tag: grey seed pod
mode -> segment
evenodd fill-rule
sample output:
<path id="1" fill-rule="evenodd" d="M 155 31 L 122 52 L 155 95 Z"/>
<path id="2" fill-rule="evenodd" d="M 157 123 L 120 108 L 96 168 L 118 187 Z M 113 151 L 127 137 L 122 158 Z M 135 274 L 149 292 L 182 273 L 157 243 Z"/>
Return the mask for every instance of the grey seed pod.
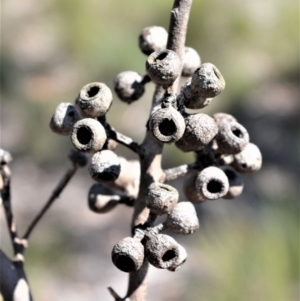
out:
<path id="1" fill-rule="evenodd" d="M 148 193 L 146 197 L 146 204 L 147 206 L 153 214 L 157 215 L 161 215 L 169 213 L 175 206 L 177 204 L 179 197 L 178 191 L 173 187 L 169 185 L 160 183 L 158 182 L 154 182 L 149 186 L 148 190 L 149 189 Z"/>
<path id="2" fill-rule="evenodd" d="M 166 220 L 165 225 L 168 229 L 178 234 L 182 234 L 184 235 L 191 234 L 196 231 L 199 227 L 199 222 L 194 205 L 189 202 L 179 202 L 175 207 L 168 215 Z"/>
<path id="3" fill-rule="evenodd" d="M 166 49 L 166 50 L 157 51 L 152 53 L 148 58 L 146 62 L 146 69 L 149 76 L 153 82 L 162 86 L 166 88 L 172 85 L 176 78 L 180 75 L 181 67 L 180 60 L 178 56 L 174 51 Z"/>
<path id="4" fill-rule="evenodd" d="M 196 204 L 205 201 L 205 199 L 201 198 L 196 189 L 196 185 L 195 185 L 198 174 L 194 173 L 196 174 L 187 175 L 185 178 L 184 176 L 183 189 L 184 194 L 189 201 Z"/>
<path id="5" fill-rule="evenodd" d="M 101 123 L 94 119 L 90 118 L 85 118 L 75 123 L 72 130 L 71 135 L 71 140 L 75 148 L 80 151 L 87 152 L 95 152 L 101 150 L 107 138 L 105 130 Z"/>
<path id="6" fill-rule="evenodd" d="M 244 185 L 242 177 L 236 171 L 231 168 L 225 167 L 223 170 L 227 177 L 229 182 L 229 188 L 228 193 L 224 196 L 222 197 L 225 199 L 233 199 L 237 197 L 242 194 L 243 189 Z"/>
<path id="7" fill-rule="evenodd" d="M 240 123 L 236 122 L 223 122 L 218 124 L 219 128 L 219 131 L 216 137 L 219 152 L 223 154 L 236 154 L 241 152 L 246 146 L 249 142 L 249 135 L 247 131 Z"/>
<path id="8" fill-rule="evenodd" d="M 115 266 L 120 270 L 124 272 L 134 272 L 140 269 L 143 263 L 144 259 L 144 247 L 138 239 L 130 237 L 126 237 L 121 240 L 113 247 L 112 254 L 112 260 Z"/>
<path id="9" fill-rule="evenodd" d="M 63 135 L 68 135 L 71 133 L 73 125 L 79 120 L 81 119 L 81 116 L 79 112 L 76 108 L 75 106 L 70 103 L 60 103 L 57 107 L 52 117 L 51 118 L 50 123 L 49 125 L 52 131 L 58 134 Z"/>
<path id="10" fill-rule="evenodd" d="M 171 106 L 167 108 L 158 109 L 151 115 L 149 123 L 150 130 L 155 137 L 161 142 L 170 143 L 177 141 L 181 138 L 184 132 L 185 128 L 185 123 L 184 119 L 180 113 L 175 109 Z"/>
<path id="11" fill-rule="evenodd" d="M 180 269 L 182 266 L 186 261 L 187 257 L 187 253 L 184 247 L 179 244 L 178 245 L 178 254 L 179 254 L 177 258 L 168 269 L 170 271 L 174 272 Z"/>
<path id="12" fill-rule="evenodd" d="M 92 185 L 89 191 L 88 196 L 88 203 L 89 207 L 93 212 L 100 213 L 106 213 L 112 210 L 119 202 L 121 198 L 114 190 L 109 187 L 102 184 L 97 183 L 93 185 Z"/>
<path id="13" fill-rule="evenodd" d="M 139 99 L 144 93 L 145 89 L 143 83 L 141 83 L 143 79 L 137 72 L 131 71 L 124 71 L 126 72 L 122 72 L 117 75 L 114 81 L 114 87 L 115 91 L 120 99 L 121 100 L 128 103 L 129 104 L 134 101 Z"/>
<path id="14" fill-rule="evenodd" d="M 166 48 L 168 36 L 168 32 L 162 27 L 156 26 L 151 26 L 143 29 L 139 36 L 139 46 L 142 52 L 147 55 L 150 55 L 152 52 L 162 50 Z"/>
<path id="15" fill-rule="evenodd" d="M 189 78 L 189 80 L 182 86 L 181 91 L 181 95 L 183 95 L 184 99 L 184 104 L 186 108 L 193 109 L 200 109 L 209 105 L 212 99 L 213 98 L 205 98 L 198 96 L 194 96 L 191 89 L 191 78 Z"/>
<path id="16" fill-rule="evenodd" d="M 202 170 L 198 175 L 196 179 L 195 185 L 198 192 L 200 198 L 204 200 L 213 200 L 221 198 L 227 194 L 229 188 L 229 184 L 228 179 L 224 172 L 219 168 L 211 166 Z"/>
<path id="17" fill-rule="evenodd" d="M 204 63 L 195 71 L 192 77 L 191 85 L 191 89 L 194 96 L 199 96 L 204 98 L 208 98 L 215 97 L 223 91 L 225 87 L 225 81 L 219 70 L 213 64 L 209 63 Z"/>
<path id="18" fill-rule="evenodd" d="M 185 130 L 183 135 L 180 140 L 176 141 L 176 146 L 180 149 L 185 152 L 194 151 L 198 151 L 202 150 L 205 146 L 211 142 L 218 132 L 218 127 L 214 119 L 206 114 L 200 113 L 196 114 L 189 114 L 184 118 L 185 122 Z"/>
<path id="19" fill-rule="evenodd" d="M 118 177 L 120 173 L 121 167 L 118 157 L 113 151 L 109 150 L 101 150 L 103 151 L 96 152 L 93 156 L 90 163 L 89 172 L 91 176 L 95 181 L 100 182 L 111 182 L 115 181 Z"/>
<path id="20" fill-rule="evenodd" d="M 182 76 L 187 76 L 185 77 L 191 76 L 200 65 L 201 64 L 201 60 L 199 55 L 196 50 L 190 47 L 186 47 L 184 48 L 183 67 L 182 72 Z"/>
<path id="21" fill-rule="evenodd" d="M 242 173 L 252 173 L 257 171 L 261 168 L 262 164 L 262 155 L 259 149 L 256 145 L 252 143 L 248 143 L 243 151 L 235 155 L 234 156 L 234 160 L 232 166 L 238 171 Z"/>
<path id="22" fill-rule="evenodd" d="M 111 90 L 103 83 L 98 82 L 94 82 L 86 85 L 80 91 L 78 97 L 78 104 L 81 110 L 88 115 L 92 117 L 100 117 L 105 115 L 109 109 L 112 103 L 113 98 Z"/>
<path id="23" fill-rule="evenodd" d="M 11 162 L 13 159 L 10 153 L 10 152 L 7 151 L 3 149 L 0 149 L 0 165 L 5 165 Z"/>
<path id="24" fill-rule="evenodd" d="M 213 117 L 215 120 L 217 124 L 232 122 L 237 122 L 237 121 L 235 117 L 229 114 L 225 113 L 215 113 L 213 116 Z"/>
<path id="25" fill-rule="evenodd" d="M 167 269 L 171 267 L 177 260 L 179 256 L 179 246 L 177 242 L 171 237 L 167 235 L 163 234 L 159 234 L 155 235 L 151 235 L 147 241 L 145 246 L 146 256 L 150 264 L 158 268 Z"/>

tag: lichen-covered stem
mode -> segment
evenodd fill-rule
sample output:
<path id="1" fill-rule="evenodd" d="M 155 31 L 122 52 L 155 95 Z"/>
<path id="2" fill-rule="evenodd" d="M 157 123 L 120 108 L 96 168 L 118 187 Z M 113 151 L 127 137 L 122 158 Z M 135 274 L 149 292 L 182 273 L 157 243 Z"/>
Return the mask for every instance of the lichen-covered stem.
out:
<path id="1" fill-rule="evenodd" d="M 163 144 L 154 138 L 148 130 L 146 136 L 141 146 L 140 158 L 141 168 L 141 174 L 139 194 L 135 205 L 132 223 L 133 227 L 145 223 L 149 214 L 149 209 L 146 207 L 145 198 L 150 184 L 155 181 L 162 181 L 164 173 L 161 167 L 161 163 Z M 180 59 L 182 67 L 184 49 L 187 26 L 192 0 L 175 0 L 171 13 L 171 15 L 167 48 L 176 52 Z M 147 292 L 147 279 L 148 263 L 146 260 L 141 269 L 134 273 L 130 273 L 129 280 L 129 284 L 127 296 L 132 301 L 145 301 Z M 161 86 L 157 86 L 153 98 L 152 109 L 160 103 L 165 91 Z M 178 78 L 169 89 L 176 91 L 180 80 Z"/>

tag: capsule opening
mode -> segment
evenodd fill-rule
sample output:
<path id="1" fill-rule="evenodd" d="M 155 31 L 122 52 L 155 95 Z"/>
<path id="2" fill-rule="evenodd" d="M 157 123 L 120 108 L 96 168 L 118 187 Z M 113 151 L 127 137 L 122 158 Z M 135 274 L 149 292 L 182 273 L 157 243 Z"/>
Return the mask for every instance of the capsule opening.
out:
<path id="1" fill-rule="evenodd" d="M 164 51 L 165 52 L 161 52 L 156 58 L 155 61 L 160 61 L 166 58 L 168 54 L 168 52 Z"/>
<path id="2" fill-rule="evenodd" d="M 241 130 L 235 127 L 232 128 L 232 132 L 236 137 L 240 138 L 243 138 L 243 134 Z"/>
<path id="3" fill-rule="evenodd" d="M 122 271 L 125 272 L 131 272 L 136 270 L 136 266 L 134 260 L 130 257 L 127 255 L 118 255 L 118 256 L 115 261 L 116 266 Z"/>
<path id="4" fill-rule="evenodd" d="M 169 250 L 166 252 L 165 253 L 162 257 L 162 259 L 164 262 L 174 259 L 176 257 L 176 253 L 175 250 L 171 249 L 173 250 Z"/>
<path id="5" fill-rule="evenodd" d="M 162 135 L 166 136 L 170 136 L 174 134 L 175 134 L 177 129 L 175 124 L 173 120 L 165 119 L 160 123 L 159 127 L 159 131 L 160 131 Z"/>
<path id="6" fill-rule="evenodd" d="M 211 193 L 219 193 L 221 192 L 223 187 L 221 183 L 219 181 L 215 180 L 211 180 L 208 184 L 207 186 L 207 190 Z"/>
<path id="7" fill-rule="evenodd" d="M 78 129 L 77 134 L 77 138 L 79 142 L 80 143 L 84 145 L 88 144 L 92 139 L 93 135 L 92 131 L 87 127 L 82 127 Z"/>
<path id="8" fill-rule="evenodd" d="M 97 86 L 92 86 L 87 90 L 87 94 L 89 97 L 93 97 L 97 95 L 100 90 L 101 89 Z"/>

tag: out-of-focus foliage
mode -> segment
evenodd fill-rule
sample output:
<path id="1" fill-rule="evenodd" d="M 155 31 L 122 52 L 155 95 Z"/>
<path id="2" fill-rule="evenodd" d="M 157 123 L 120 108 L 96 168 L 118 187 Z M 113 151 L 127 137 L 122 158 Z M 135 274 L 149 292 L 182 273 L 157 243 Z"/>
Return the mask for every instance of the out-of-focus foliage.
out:
<path id="1" fill-rule="evenodd" d="M 299 88 L 298 84 L 299 52 L 299 2 L 291 0 L 242 1 L 236 0 L 194 0 L 190 20 L 186 44 L 198 50 L 203 62 L 215 63 L 226 79 L 226 90 L 202 111 L 211 114 L 218 111 L 232 112 L 249 131 L 251 141 L 261 148 L 264 160 L 263 169 L 256 174 L 245 178 L 245 192 L 238 200 L 209 202 L 198 206 L 201 228 L 192 238 L 183 238 L 190 244 L 188 261 L 180 271 L 174 274 L 152 270 L 150 274 L 149 300 L 228 301 L 268 300 L 277 301 L 295 301 L 299 290 L 299 205 L 298 201 L 299 141 Z M 151 25 L 168 26 L 170 9 L 174 1 L 60 0 L 3 0 L 2 4 L 1 59 L 1 147 L 9 150 L 16 159 L 13 167 L 13 203 L 21 230 L 41 205 L 62 173 L 59 166 L 65 166 L 66 156 L 71 145 L 68 137 L 60 137 L 51 132 L 48 125 L 55 108 L 60 102 L 73 102 L 79 91 L 87 82 L 104 81 L 111 89 L 114 76 L 123 70 L 134 70 L 145 74 L 145 57 L 138 49 L 137 37 L 142 28 Z M 32 238 L 28 252 L 28 276 L 37 300 L 111 300 L 104 288 L 110 285 L 120 284 L 119 274 L 113 270 L 109 253 L 114 243 L 129 232 L 130 209 L 118 210 L 110 215 L 98 216 L 89 212 L 84 199 L 91 184 L 86 172 L 82 171 L 82 176 L 61 199 L 47 216 Z M 115 98 L 107 119 L 115 128 L 141 142 L 143 138 L 154 85 L 149 84 L 142 99 L 129 106 Z M 193 155 L 182 153 L 173 146 L 165 146 L 163 166 L 168 167 L 192 161 Z M 7 250 L 6 227 L 1 227 L 2 239 Z M 123 277 L 119 291 L 125 290 L 127 279 Z M 120 148 L 122 154 L 132 159 L 131 153 Z M 43 166 L 43 170 L 32 164 Z"/>

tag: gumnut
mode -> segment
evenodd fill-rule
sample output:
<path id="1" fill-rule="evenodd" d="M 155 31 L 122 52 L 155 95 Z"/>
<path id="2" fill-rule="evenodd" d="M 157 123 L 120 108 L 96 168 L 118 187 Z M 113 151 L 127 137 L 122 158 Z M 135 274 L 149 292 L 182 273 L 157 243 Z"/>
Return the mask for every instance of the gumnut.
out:
<path id="1" fill-rule="evenodd" d="M 168 268 L 166 268 L 170 271 L 174 272 L 180 269 L 182 266 L 186 261 L 187 257 L 187 253 L 184 247 L 179 244 L 178 245 L 178 255 L 177 259 L 173 261 L 172 265 Z"/>
<path id="2" fill-rule="evenodd" d="M 173 187 L 169 185 L 160 183 L 158 182 L 153 182 L 149 187 L 148 193 L 146 197 L 146 204 L 147 206 L 153 214 L 157 215 L 161 215 L 169 213 L 174 208 L 178 201 L 179 197 L 178 191 Z"/>
<path id="3" fill-rule="evenodd" d="M 163 269 L 167 269 L 173 266 L 180 256 L 179 245 L 173 238 L 167 235 L 163 234 L 159 234 L 155 235 L 150 235 L 145 245 L 146 256 L 150 264 L 158 268 Z"/>
<path id="4" fill-rule="evenodd" d="M 88 205 L 90 209 L 94 212 L 99 213 L 106 213 L 110 211 L 117 206 L 121 198 L 121 196 L 116 193 L 113 189 L 102 184 L 96 183 L 92 185 L 89 191 L 88 196 Z"/>
<path id="5" fill-rule="evenodd" d="M 141 50 L 144 54 L 149 55 L 153 52 L 165 49 L 167 44 L 168 34 L 164 27 L 157 26 L 151 26 L 143 29 L 139 36 L 139 46 Z"/>
<path id="6" fill-rule="evenodd" d="M 185 152 L 194 151 L 199 151 L 203 149 L 207 145 L 211 142 L 218 132 L 218 127 L 213 118 L 212 118 L 206 114 L 199 113 L 197 114 L 189 114 L 184 118 L 185 122 L 185 130 L 183 135 L 180 140 L 176 141 L 176 146 L 180 149 Z"/>
<path id="7" fill-rule="evenodd" d="M 233 121 L 231 122 L 222 122 L 218 124 L 219 130 L 218 135 L 217 133 L 216 139 L 218 147 L 219 152 L 223 154 L 236 154 L 241 152 L 246 146 L 249 142 L 249 135 L 246 129 L 238 122 Z"/>
<path id="8" fill-rule="evenodd" d="M 165 88 L 171 86 L 176 79 L 180 74 L 181 70 L 181 66 L 179 57 L 174 51 L 166 49 L 166 50 L 157 51 L 152 53 L 148 58 L 146 62 L 146 69 L 149 76 L 153 82 L 162 86 Z"/>
<path id="9" fill-rule="evenodd" d="M 121 166 L 118 157 L 113 151 L 109 150 L 101 150 L 103 151 L 96 152 L 92 157 L 89 169 L 90 174 L 93 179 L 98 182 L 112 182 L 116 180 L 120 174 Z"/>
<path id="10" fill-rule="evenodd" d="M 52 131 L 58 134 L 63 135 L 68 135 L 71 133 L 73 126 L 77 121 L 81 119 L 81 116 L 79 112 L 76 108 L 75 106 L 70 103 L 60 103 L 56 108 L 55 112 L 51 118 L 50 123 L 49 125 Z"/>
<path id="11" fill-rule="evenodd" d="M 182 136 L 184 132 L 185 128 L 185 123 L 184 119 L 180 113 L 176 109 L 171 106 L 167 107 L 156 110 L 150 117 L 149 124 L 149 128 L 152 133 L 160 142 L 169 143 L 175 142 L 179 140 Z"/>
<path id="12" fill-rule="evenodd" d="M 192 75 L 195 71 L 201 64 L 201 60 L 199 55 L 196 50 L 190 47 L 185 47 L 184 50 L 183 64 L 182 75 L 187 77 L 192 76 Z"/>
<path id="13" fill-rule="evenodd" d="M 192 203 L 188 202 L 179 202 L 175 207 L 170 213 L 168 213 L 165 225 L 168 229 L 178 234 L 182 234 L 184 235 L 191 234 L 196 231 L 199 227 L 199 222 L 194 205 Z"/>
<path id="14" fill-rule="evenodd" d="M 226 113 L 222 113 L 224 112 L 220 113 L 215 113 L 213 116 L 214 119 L 218 125 L 225 122 L 225 123 L 232 122 L 237 122 L 236 118 L 230 114 Z"/>
<path id="15" fill-rule="evenodd" d="M 222 197 L 225 199 L 233 199 L 237 197 L 242 194 L 243 189 L 244 185 L 242 177 L 236 171 L 231 168 L 227 167 L 226 166 L 223 170 L 227 177 L 229 182 L 229 189 L 226 195 Z"/>
<path id="16" fill-rule="evenodd" d="M 257 171 L 261 168 L 262 164 L 262 155 L 259 149 L 256 145 L 252 143 L 248 143 L 243 151 L 235 155 L 234 156 L 234 160 L 232 164 L 233 167 L 238 171 L 242 173 L 252 173 Z"/>
<path id="17" fill-rule="evenodd" d="M 100 117 L 105 115 L 109 109 L 112 103 L 113 98 L 111 90 L 103 83 L 97 82 L 92 83 L 88 84 L 81 89 L 77 98 L 77 102 L 80 108 L 83 112 L 91 117 Z"/>
<path id="18" fill-rule="evenodd" d="M 120 270 L 124 272 L 134 272 L 140 269 L 143 263 L 144 259 L 144 247 L 138 239 L 130 237 L 126 237 L 121 240 L 113 247 L 112 254 L 112 260 L 115 266 Z"/>
<path id="19" fill-rule="evenodd" d="M 101 150 L 107 138 L 105 130 L 101 123 L 94 119 L 90 118 L 86 118 L 76 122 L 73 127 L 71 134 L 71 140 L 75 148 L 80 151 L 87 152 L 95 152 Z"/>
<path id="20" fill-rule="evenodd" d="M 225 81 L 222 75 L 215 65 L 209 63 L 204 63 L 196 70 L 192 76 L 191 87 L 192 92 L 194 96 L 199 96 L 205 98 L 211 98 L 216 96 L 220 94 L 224 90 L 225 86 Z"/>
<path id="21" fill-rule="evenodd" d="M 144 85 L 142 82 L 143 78 L 137 72 L 133 71 L 126 71 L 119 73 L 116 77 L 114 81 L 114 87 L 115 91 L 120 99 L 121 100 L 129 104 L 132 102 L 137 100 L 144 94 L 145 90 Z"/>
<path id="22" fill-rule="evenodd" d="M 195 185 L 200 199 L 207 200 L 213 200 L 221 198 L 227 194 L 229 188 L 229 184 L 228 179 L 225 173 L 219 168 L 211 166 L 202 170 L 198 175 L 196 179 Z"/>

